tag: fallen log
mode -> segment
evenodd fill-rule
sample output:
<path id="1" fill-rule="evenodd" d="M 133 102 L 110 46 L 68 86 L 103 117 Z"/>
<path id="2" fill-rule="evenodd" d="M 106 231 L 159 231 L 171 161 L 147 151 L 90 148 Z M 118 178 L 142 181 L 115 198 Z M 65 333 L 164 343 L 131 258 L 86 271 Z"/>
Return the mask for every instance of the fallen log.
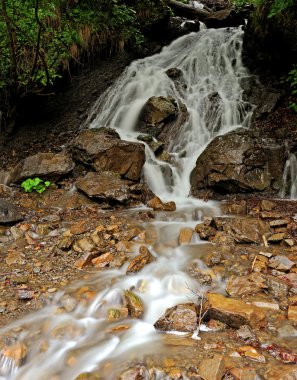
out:
<path id="1" fill-rule="evenodd" d="M 203 9 L 199 9 L 189 6 L 191 5 L 184 4 L 178 1 L 174 0 L 169 0 L 168 4 L 178 16 L 184 17 L 190 19 L 197 19 L 202 21 L 211 16 L 213 13 Z"/>

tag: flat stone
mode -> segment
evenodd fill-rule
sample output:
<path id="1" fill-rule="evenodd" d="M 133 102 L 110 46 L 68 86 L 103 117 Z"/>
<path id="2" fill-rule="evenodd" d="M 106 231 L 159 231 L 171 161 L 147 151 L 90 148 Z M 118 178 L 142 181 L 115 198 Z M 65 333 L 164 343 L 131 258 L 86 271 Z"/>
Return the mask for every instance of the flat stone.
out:
<path id="1" fill-rule="evenodd" d="M 82 191 L 90 197 L 100 199 L 98 200 L 114 201 L 122 203 L 126 203 L 130 197 L 129 184 L 127 181 L 123 180 L 117 175 L 111 172 L 103 172 L 101 173 L 89 172 L 85 177 L 81 178 L 76 182 L 76 186 Z"/>
<path id="2" fill-rule="evenodd" d="M 199 374 L 203 380 L 221 380 L 226 372 L 227 370 L 225 362 L 224 357 L 219 355 L 215 355 L 213 358 L 209 359 L 205 359 L 200 363 L 199 370 Z"/>
<path id="3" fill-rule="evenodd" d="M 252 305 L 247 304 L 240 300 L 236 300 L 229 298 L 225 297 L 220 294 L 210 293 L 206 296 L 208 297 L 208 302 L 207 306 L 208 310 L 208 317 L 213 319 L 217 319 L 225 323 L 231 327 L 238 328 L 243 325 L 248 325 L 251 327 L 256 329 L 264 327 L 267 325 L 266 315 L 261 309 L 256 307 Z"/>
<path id="4" fill-rule="evenodd" d="M 15 205 L 11 202 L 5 199 L 0 198 L 0 224 L 15 223 L 20 221 L 23 220 L 23 216 L 22 216 L 20 211 L 16 205 Z"/>
<path id="5" fill-rule="evenodd" d="M 86 253 L 88 254 L 85 254 L 79 259 L 74 264 L 77 269 L 82 269 L 87 266 L 91 264 L 94 257 L 95 256 L 91 253 Z"/>
<path id="6" fill-rule="evenodd" d="M 269 241 L 267 242 L 274 243 L 278 243 L 282 241 L 286 236 L 286 233 L 282 232 L 283 233 L 278 233 L 270 235 L 267 240 Z"/>
<path id="7" fill-rule="evenodd" d="M 275 219 L 277 220 L 273 220 L 269 222 L 269 225 L 274 228 L 276 227 L 280 227 L 285 226 L 291 221 L 288 219 Z"/>
<path id="8" fill-rule="evenodd" d="M 263 288 L 266 288 L 266 284 L 265 277 L 260 275 L 259 273 L 253 273 L 247 276 L 231 276 L 228 281 L 226 288 L 226 292 L 231 296 L 240 297 L 250 294 L 254 294 L 262 291 Z"/>
<path id="9" fill-rule="evenodd" d="M 197 313 L 196 306 L 191 303 L 186 304 L 180 304 L 166 310 L 165 314 L 155 322 L 154 327 L 159 330 L 166 331 L 192 332 L 194 332 L 197 328 Z"/>
<path id="10" fill-rule="evenodd" d="M 271 258 L 269 260 L 268 266 L 272 268 L 274 268 L 280 271 L 288 271 L 296 264 L 290 260 L 285 256 L 278 255 Z"/>
<path id="11" fill-rule="evenodd" d="M 232 376 L 232 380 L 258 380 L 259 378 L 257 374 L 255 369 L 250 367 L 235 367 L 237 368 L 232 368 L 229 370 L 229 374 Z"/>

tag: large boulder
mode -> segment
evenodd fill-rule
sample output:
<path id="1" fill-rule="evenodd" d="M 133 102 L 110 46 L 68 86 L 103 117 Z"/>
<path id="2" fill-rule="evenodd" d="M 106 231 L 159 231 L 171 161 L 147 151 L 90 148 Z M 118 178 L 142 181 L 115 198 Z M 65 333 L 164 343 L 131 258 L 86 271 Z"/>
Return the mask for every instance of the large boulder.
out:
<path id="1" fill-rule="evenodd" d="M 43 179 L 47 179 L 55 181 L 69 174 L 73 169 L 75 165 L 69 154 L 65 152 L 59 153 L 39 153 L 35 155 L 28 157 L 20 162 L 12 172 L 10 178 L 10 182 L 18 183 L 28 178 L 39 177 Z"/>
<path id="2" fill-rule="evenodd" d="M 121 140 L 116 132 L 106 131 L 106 129 L 91 129 L 80 132 L 79 135 L 72 141 L 72 152 L 74 159 L 86 165 L 91 166 L 94 170 L 99 172 L 104 171 L 109 171 L 117 173 L 122 177 L 129 180 L 137 181 L 140 179 L 141 173 L 145 160 L 145 148 L 143 144 Z"/>
<path id="3" fill-rule="evenodd" d="M 199 190 L 211 189 L 220 192 L 228 193 L 270 190 L 279 185 L 280 183 L 286 158 L 285 147 L 278 144 L 275 140 L 260 138 L 245 130 L 239 130 L 216 138 L 210 143 L 202 154 L 198 158 L 194 169 L 191 174 L 190 180 L 191 184 L 191 193 L 195 196 L 199 196 Z"/>
<path id="4" fill-rule="evenodd" d="M 20 212 L 20 211 L 14 204 L 7 200 L 0 198 L 0 224 L 15 223 L 19 221 L 23 220 L 23 218 Z"/>

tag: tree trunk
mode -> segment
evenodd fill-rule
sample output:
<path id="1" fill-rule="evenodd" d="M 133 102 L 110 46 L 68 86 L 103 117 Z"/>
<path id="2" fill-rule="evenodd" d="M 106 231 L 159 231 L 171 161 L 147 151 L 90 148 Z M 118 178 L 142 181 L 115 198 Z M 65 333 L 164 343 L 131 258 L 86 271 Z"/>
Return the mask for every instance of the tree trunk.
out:
<path id="1" fill-rule="evenodd" d="M 189 19 L 197 19 L 203 21 L 211 15 L 212 13 L 207 11 L 203 9 L 200 9 L 194 8 L 188 5 L 175 0 L 169 0 L 168 5 L 175 11 L 178 16 L 185 17 Z"/>

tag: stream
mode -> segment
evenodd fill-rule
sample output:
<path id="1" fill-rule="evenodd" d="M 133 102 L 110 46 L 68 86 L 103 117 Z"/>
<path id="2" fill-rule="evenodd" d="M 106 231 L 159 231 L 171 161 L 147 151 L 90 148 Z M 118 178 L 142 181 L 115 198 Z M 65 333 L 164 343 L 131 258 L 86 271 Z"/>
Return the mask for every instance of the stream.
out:
<path id="1" fill-rule="evenodd" d="M 99 370 L 101 379 L 109 380 L 116 379 L 120 371 L 132 362 L 149 355 L 161 355 L 165 352 L 164 335 L 157 332 L 152 324 L 170 307 L 183 302 L 196 301 L 194 291 L 201 296 L 211 288 L 207 285 L 202 286 L 186 272 L 189 262 L 194 260 L 199 269 L 206 270 L 206 265 L 200 260 L 206 244 L 195 238 L 189 244 L 177 245 L 180 228 L 193 227 L 206 216 L 220 215 L 220 205 L 215 202 L 205 202 L 189 197 L 190 187 L 189 177 L 198 156 L 214 137 L 240 127 L 248 128 L 253 108 L 243 100 L 241 81 L 249 75 L 241 60 L 243 32 L 241 28 L 207 29 L 202 27 L 200 32 L 183 36 L 154 56 L 133 62 L 116 82 L 94 105 L 88 124 L 92 128 L 106 126 L 115 128 L 123 139 L 135 141 L 140 133 L 134 130 L 141 111 L 148 98 L 155 96 L 173 97 L 176 101 L 185 104 L 189 113 L 188 121 L 183 125 L 178 135 L 170 143 L 168 149 L 172 163 L 157 160 L 147 144 L 144 172 L 145 179 L 152 191 L 162 199 L 176 202 L 177 210 L 172 213 L 159 213 L 152 222 L 145 222 L 144 227 L 151 237 L 148 248 L 157 260 L 145 266 L 139 273 L 126 276 L 127 262 L 122 268 L 99 271 L 72 285 L 64 292 L 58 293 L 48 307 L 0 329 L 0 337 L 13 332 L 14 342 L 25 343 L 28 350 L 25 362 L 18 365 L 10 358 L 0 354 L 0 380 L 73 380 L 82 373 Z M 141 320 L 128 318 L 124 320 L 111 322 L 105 319 L 108 308 L 123 306 L 123 290 L 132 289 L 143 300 L 145 312 Z M 69 294 L 85 286 L 91 286 L 96 292 L 94 299 L 87 305 L 79 304 L 68 312 L 58 312 L 60 304 L 71 301 Z M 182 80 L 178 82 L 173 81 L 165 74 L 169 68 L 179 68 L 182 72 Z M 224 293 L 225 284 L 218 275 L 210 287 L 218 293 Z M 143 206 L 138 209 L 124 210 L 126 214 L 133 218 L 133 213 L 147 209 Z M 211 99 L 214 94 L 221 98 L 220 106 L 214 107 Z M 142 242 L 135 241 L 135 255 Z M 173 174 L 169 177 L 164 166 Z M 156 374 L 155 379 L 165 379 L 161 376 Z M 200 329 L 207 331 L 206 325 L 202 325 Z"/>

